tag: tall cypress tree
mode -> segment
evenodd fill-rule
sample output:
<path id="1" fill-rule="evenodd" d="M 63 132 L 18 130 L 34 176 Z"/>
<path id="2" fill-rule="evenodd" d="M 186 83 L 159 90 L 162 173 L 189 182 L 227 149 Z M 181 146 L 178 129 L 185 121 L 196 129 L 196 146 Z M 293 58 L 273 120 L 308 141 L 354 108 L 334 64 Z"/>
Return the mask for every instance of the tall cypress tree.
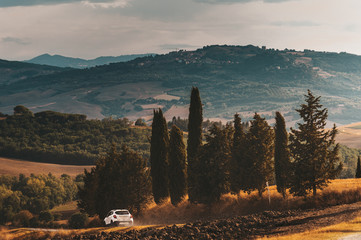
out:
<path id="1" fill-rule="evenodd" d="M 287 197 L 286 196 L 286 190 L 288 186 L 289 172 L 291 171 L 290 158 L 290 154 L 288 146 L 288 135 L 286 130 L 286 126 L 284 118 L 281 113 L 277 111 L 275 119 L 276 120 L 275 131 L 275 153 L 274 157 L 275 167 L 275 174 L 277 187 L 277 191 L 282 194 L 283 198 Z"/>
<path id="2" fill-rule="evenodd" d="M 201 147 L 199 158 L 202 168 L 202 169 L 199 173 L 198 181 L 199 187 L 198 193 L 196 196 L 196 202 L 209 204 L 219 200 L 221 195 L 229 191 L 229 164 L 231 157 L 231 149 L 233 134 L 233 128 L 228 124 L 223 130 L 214 123 L 206 136 L 207 143 Z"/>
<path id="3" fill-rule="evenodd" d="M 190 202 L 195 202 L 195 197 L 199 189 L 197 176 L 199 173 L 200 169 L 198 157 L 199 151 L 202 144 L 202 126 L 203 118 L 202 109 L 202 105 L 198 88 L 193 87 L 191 93 L 190 105 L 189 110 L 188 134 L 187 147 L 187 154 L 188 168 L 187 172 L 188 178 L 188 193 Z"/>
<path id="4" fill-rule="evenodd" d="M 172 205 L 177 205 L 185 197 L 187 188 L 186 177 L 186 152 L 185 145 L 183 141 L 183 132 L 175 125 L 173 125 L 170 134 L 170 144 L 169 167 L 169 188 Z"/>
<path id="5" fill-rule="evenodd" d="M 152 175 L 152 186 L 154 201 L 158 204 L 163 202 L 169 195 L 168 167 L 169 161 L 169 138 L 166 120 L 163 116 L 162 110 L 160 108 L 158 111 L 154 110 L 154 116 L 152 124 L 152 131 L 150 151 L 151 177 Z"/>
<path id="6" fill-rule="evenodd" d="M 259 195 L 262 196 L 262 194 L 265 189 L 267 181 L 273 181 L 273 169 L 274 161 L 273 163 L 274 149 L 274 133 L 272 128 L 268 124 L 266 120 L 256 113 L 253 119 L 249 130 L 246 135 L 246 141 L 247 153 L 246 151 L 247 175 L 244 179 L 248 182 L 245 183 L 245 189 L 248 193 L 253 190 L 258 190 Z"/>
<path id="7" fill-rule="evenodd" d="M 355 177 L 357 178 L 361 178 L 361 171 L 360 160 L 360 156 L 358 156 L 357 165 L 356 173 Z"/>
<path id="8" fill-rule="evenodd" d="M 328 110 L 320 105 L 320 97 L 315 98 L 309 89 L 308 93 L 305 97 L 306 104 L 302 104 L 300 109 L 296 110 L 300 115 L 304 123 L 298 123 L 298 129 L 291 129 L 290 138 L 290 149 L 294 162 L 294 174 L 292 178 L 290 192 L 295 195 L 300 196 L 306 196 L 311 190 L 314 196 L 316 196 L 317 189 L 321 189 L 328 185 L 330 179 L 334 179 L 339 174 L 342 169 L 342 164 L 339 159 L 338 153 L 339 147 L 338 143 L 335 146 L 335 139 L 337 132 L 336 125 L 330 130 L 326 131 L 325 128 L 328 115 Z"/>
<path id="9" fill-rule="evenodd" d="M 244 141 L 245 136 L 244 135 L 243 126 L 241 122 L 241 117 L 240 119 L 239 114 L 235 114 L 234 117 L 234 130 L 232 150 L 232 156 L 230 164 L 230 188 L 231 192 L 235 194 L 239 194 L 239 193 L 242 188 L 243 178 L 245 174 L 243 171 L 245 169 L 241 166 L 244 162 L 244 151 L 243 147 Z"/>

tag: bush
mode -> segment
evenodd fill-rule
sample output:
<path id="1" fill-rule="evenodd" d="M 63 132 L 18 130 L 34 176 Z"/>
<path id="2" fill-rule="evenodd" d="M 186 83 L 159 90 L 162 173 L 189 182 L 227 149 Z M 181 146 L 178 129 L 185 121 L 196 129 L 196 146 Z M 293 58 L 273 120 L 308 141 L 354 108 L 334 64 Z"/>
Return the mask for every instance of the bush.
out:
<path id="1" fill-rule="evenodd" d="M 53 214 L 54 220 L 54 221 L 58 221 L 62 219 L 62 214 L 60 213 L 55 213 Z"/>
<path id="2" fill-rule="evenodd" d="M 54 216 L 48 211 L 41 211 L 39 215 L 39 220 L 44 222 L 46 223 L 50 222 L 54 220 Z"/>
<path id="3" fill-rule="evenodd" d="M 91 219 L 91 220 L 87 226 L 87 227 L 92 228 L 96 227 L 100 227 L 104 225 L 103 221 L 98 217 L 100 216 L 95 216 L 95 217 Z"/>
<path id="4" fill-rule="evenodd" d="M 80 229 L 78 228 L 83 228 L 88 224 L 89 218 L 88 220 L 88 215 L 84 213 L 74 213 L 71 217 L 69 221 L 69 227 L 71 228 Z"/>
<path id="5" fill-rule="evenodd" d="M 29 226 L 35 228 L 39 227 L 41 224 L 38 218 L 39 217 L 34 217 L 32 218 L 31 218 L 29 222 Z"/>
<path id="6" fill-rule="evenodd" d="M 33 217 L 32 213 L 30 211 L 26 210 L 23 210 L 21 211 L 15 215 L 13 223 L 15 226 L 19 226 L 28 227 L 30 225 L 30 221 Z"/>
<path id="7" fill-rule="evenodd" d="M 135 126 L 147 126 L 145 120 L 140 118 L 138 118 L 135 123 Z"/>

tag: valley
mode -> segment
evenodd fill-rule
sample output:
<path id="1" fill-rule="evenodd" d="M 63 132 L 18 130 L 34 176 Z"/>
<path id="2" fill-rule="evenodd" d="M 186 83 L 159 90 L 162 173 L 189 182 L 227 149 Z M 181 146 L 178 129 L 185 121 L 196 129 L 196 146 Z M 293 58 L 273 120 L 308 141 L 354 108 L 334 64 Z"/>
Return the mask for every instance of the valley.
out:
<path id="1" fill-rule="evenodd" d="M 52 109 L 61 112 L 86 114 L 90 118 L 101 119 L 105 117 L 127 117 L 132 120 L 139 118 L 150 119 L 152 110 L 149 106 L 161 107 L 169 120 L 174 116 L 184 118 L 188 116 L 180 109 L 188 108 L 189 92 L 192 86 L 197 86 L 200 90 L 205 118 L 231 120 L 237 111 L 244 121 L 249 120 L 254 112 L 259 112 L 269 120 L 274 120 L 274 111 L 281 111 L 287 122 L 287 127 L 294 127 L 298 119 L 295 110 L 303 100 L 303 96 L 309 89 L 322 98 L 323 105 L 329 109 L 329 125 L 335 122 L 338 126 L 361 121 L 361 91 L 359 87 L 361 82 L 361 56 L 344 53 L 320 52 L 309 50 L 302 51 L 269 49 L 250 45 L 242 46 L 212 45 L 193 51 L 177 51 L 166 54 L 141 57 L 128 62 L 113 63 L 81 70 L 73 69 L 62 69 L 58 72 L 43 72 L 39 75 L 31 75 L 9 67 L 0 66 L 0 70 L 14 72 L 5 83 L 0 82 L 0 112 L 10 114 L 15 105 L 23 105 L 35 112 Z M 21 78 L 13 76 L 21 74 Z"/>
<path id="2" fill-rule="evenodd" d="M 296 126 L 300 118 L 295 110 L 299 108 L 308 89 L 321 98 L 322 105 L 328 109 L 328 128 L 335 122 L 340 129 L 336 141 L 341 143 L 339 155 L 344 167 L 339 178 L 354 178 L 357 158 L 360 154 L 361 116 L 360 88 L 361 78 L 361 57 L 353 54 L 269 49 L 252 46 L 223 46 L 215 45 L 192 51 L 177 51 L 162 55 L 145 56 L 126 62 L 115 63 L 83 69 L 62 68 L 15 62 L 0 62 L 0 70 L 7 77 L 0 80 L 0 110 L 3 123 L 2 152 L 7 158 L 0 158 L 0 163 L 5 166 L 0 170 L 0 174 L 17 176 L 21 173 L 28 175 L 32 173 L 59 176 L 65 173 L 73 177 L 94 166 L 94 162 L 106 153 L 112 143 L 119 144 L 126 143 L 130 148 L 140 152 L 143 160 L 149 158 L 150 128 L 133 126 L 129 120 L 143 119 L 150 125 L 154 108 L 161 108 L 168 121 L 175 117 L 188 118 L 189 89 L 193 86 L 198 86 L 202 98 L 204 119 L 226 122 L 232 120 L 235 113 L 239 113 L 243 122 L 251 120 L 255 112 L 266 118 L 273 127 L 275 110 L 284 114 L 288 129 Z M 301 232 L 346 221 L 358 216 L 361 211 L 359 181 L 355 179 L 343 179 L 334 181 L 315 198 L 293 196 L 284 200 L 277 192 L 273 181 L 270 188 L 272 203 L 254 193 L 248 194 L 242 192 L 238 195 L 224 194 L 213 204 L 191 204 L 186 197 L 176 208 L 168 202 L 157 205 L 152 201 L 137 219 L 141 227 L 113 230 L 99 228 L 84 232 L 72 232 L 62 235 L 53 234 L 49 237 L 57 239 L 81 239 L 81 233 L 92 239 L 141 239 L 145 238 L 164 239 L 174 237 L 211 239 L 216 238 L 254 238 L 283 235 Z M 28 162 L 11 158 L 23 158 L 41 163 Z M 96 227 L 101 225 L 101 219 L 93 220 Z M 74 208 L 71 213 L 78 212 L 73 202 Z M 25 105 L 16 110 L 16 105 Z M 38 232 L 32 231 L 36 239 Z"/>

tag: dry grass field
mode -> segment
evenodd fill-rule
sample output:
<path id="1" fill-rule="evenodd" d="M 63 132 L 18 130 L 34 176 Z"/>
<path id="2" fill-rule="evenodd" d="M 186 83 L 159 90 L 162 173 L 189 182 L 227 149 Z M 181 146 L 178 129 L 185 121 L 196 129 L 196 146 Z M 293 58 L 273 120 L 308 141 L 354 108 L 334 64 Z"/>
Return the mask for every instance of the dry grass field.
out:
<path id="1" fill-rule="evenodd" d="M 338 127 L 339 133 L 336 138 L 336 141 L 351 148 L 361 148 L 361 123 L 356 123 L 348 125 Z"/>
<path id="2" fill-rule="evenodd" d="M 20 173 L 24 174 L 28 176 L 32 173 L 37 174 L 46 174 L 51 173 L 56 176 L 60 176 L 65 173 L 73 177 L 84 172 L 84 168 L 89 170 L 92 166 L 84 166 L 62 165 L 56 164 L 40 163 L 21 160 L 12 159 L 4 158 L 0 158 L 0 174 L 5 174 L 14 176 L 18 176 Z"/>
<path id="3" fill-rule="evenodd" d="M 359 217 L 349 221 L 334 225 L 300 233 L 282 236 L 271 237 L 267 238 L 261 238 L 258 240 L 303 240 L 307 239 L 318 240 L 328 240 L 332 239 L 336 240 L 349 240 L 360 239 L 361 235 L 361 217 Z"/>
<path id="4" fill-rule="evenodd" d="M 2 229 L 1 235 L 5 239 L 36 239 L 45 236 L 55 236 L 56 234 L 64 236 L 83 234 L 97 234 L 101 232 L 124 232 L 130 230 L 140 230 L 148 227 L 157 228 L 162 228 L 168 225 L 176 224 L 180 226 L 185 223 L 193 222 L 199 220 L 211 221 L 212 219 L 223 218 L 231 218 L 232 216 L 243 215 L 265 211 L 272 211 L 302 208 L 307 207 L 319 207 L 320 211 L 325 211 L 321 215 L 331 216 L 335 214 L 334 218 L 338 218 L 335 211 L 327 210 L 330 205 L 337 205 L 348 207 L 343 203 L 350 203 L 361 201 L 361 179 L 340 179 L 338 180 L 333 180 L 327 188 L 319 192 L 316 201 L 311 197 L 306 201 L 302 198 L 289 196 L 285 201 L 276 190 L 275 186 L 270 186 L 270 193 L 271 203 L 269 204 L 267 190 L 264 194 L 263 199 L 259 197 L 257 192 L 250 193 L 250 195 L 243 193 L 237 196 L 229 194 L 224 195 L 220 201 L 210 206 L 199 204 L 190 204 L 186 199 L 176 207 L 172 205 L 169 201 L 157 206 L 155 203 L 150 203 L 145 210 L 142 216 L 135 217 L 135 222 L 136 226 L 132 227 L 96 228 L 92 228 L 77 230 L 33 230 L 24 228 L 16 229 Z M 272 239 L 335 239 L 346 236 L 350 234 L 355 234 L 361 227 L 361 217 L 354 220 L 354 216 L 358 216 L 357 211 L 351 219 L 348 215 L 338 222 L 347 221 L 341 224 L 323 227 L 330 224 L 323 225 L 320 227 L 309 226 L 301 233 L 284 236 L 277 236 L 273 235 Z M 77 211 L 75 202 L 62 206 L 52 210 L 54 212 Z M 313 210 L 307 210 L 312 216 L 307 215 L 306 219 L 312 218 L 314 212 L 319 210 L 315 209 Z M 345 210 L 339 210 L 341 214 Z"/>
<path id="5" fill-rule="evenodd" d="M 272 210 L 278 211 L 301 208 L 322 207 L 347 203 L 352 203 L 361 200 L 361 179 L 337 179 L 331 181 L 328 187 L 319 192 L 317 197 L 314 201 L 311 197 L 306 201 L 301 197 L 294 197 L 289 195 L 287 199 L 283 199 L 281 195 L 276 191 L 276 186 L 269 186 L 270 194 L 266 190 L 263 194 L 262 198 L 258 197 L 258 192 L 254 191 L 249 195 L 242 192 L 238 195 L 226 194 L 221 197 L 220 201 L 210 206 L 199 204 L 190 204 L 186 198 L 176 207 L 171 204 L 169 200 L 161 205 L 157 205 L 153 202 L 148 205 L 142 216 L 138 217 L 137 222 L 141 224 L 183 223 L 197 220 L 198 219 L 207 219 L 227 217 L 238 215 L 243 215 Z M 270 203 L 268 197 L 270 196 Z"/>
<path id="6" fill-rule="evenodd" d="M 49 239 L 55 236 L 59 237 L 63 236 L 87 234 L 90 234 L 102 232 L 108 233 L 113 232 L 125 232 L 131 230 L 139 230 L 143 229 L 148 228 L 160 229 L 165 227 L 167 225 L 161 224 L 163 225 L 147 225 L 127 227 L 104 227 L 81 229 L 34 229 L 24 228 L 8 229 L 4 227 L 0 227 L 0 240 L 5 240 L 28 239 Z"/>

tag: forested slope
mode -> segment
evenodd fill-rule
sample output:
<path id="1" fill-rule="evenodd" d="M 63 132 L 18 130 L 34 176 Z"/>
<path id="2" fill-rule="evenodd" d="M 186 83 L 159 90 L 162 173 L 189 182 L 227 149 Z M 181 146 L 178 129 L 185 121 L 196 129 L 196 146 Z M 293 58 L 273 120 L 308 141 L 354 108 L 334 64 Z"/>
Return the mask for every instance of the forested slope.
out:
<path id="1" fill-rule="evenodd" d="M 126 119 L 119 119 L 87 120 L 85 115 L 77 114 L 66 114 L 48 111 L 31 114 L 15 114 L 0 120 L 0 156 L 5 157 L 9 157 L 40 162 L 54 163 L 72 165 L 93 165 L 95 160 L 105 152 L 114 143 L 118 146 L 125 144 L 132 149 L 136 150 L 146 159 L 149 155 L 149 146 L 148 137 L 151 131 L 147 128 L 139 128 L 131 127 L 130 122 Z"/>

